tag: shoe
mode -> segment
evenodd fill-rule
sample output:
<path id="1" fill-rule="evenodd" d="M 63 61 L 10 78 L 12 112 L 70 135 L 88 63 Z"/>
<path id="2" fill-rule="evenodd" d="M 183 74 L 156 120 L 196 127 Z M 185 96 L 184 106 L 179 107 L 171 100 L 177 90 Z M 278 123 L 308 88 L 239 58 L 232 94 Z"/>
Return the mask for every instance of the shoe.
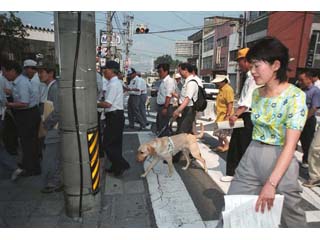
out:
<path id="1" fill-rule="evenodd" d="M 51 193 L 55 192 L 56 187 L 52 186 L 47 186 L 43 188 L 43 190 L 42 188 L 40 192 L 43 193 L 47 194 L 45 193 Z"/>
<path id="2" fill-rule="evenodd" d="M 12 174 L 11 176 L 11 180 L 14 181 L 22 174 L 24 170 L 18 167 Z"/>
<path id="3" fill-rule="evenodd" d="M 232 176 L 222 176 L 220 179 L 221 182 L 231 182 L 232 181 L 234 177 Z"/>
<path id="4" fill-rule="evenodd" d="M 302 163 L 301 166 L 303 168 L 308 168 L 309 167 L 308 163 Z"/>
<path id="5" fill-rule="evenodd" d="M 113 173 L 114 171 L 114 170 L 111 166 L 110 168 L 106 168 L 105 171 L 108 173 Z"/>
<path id="6" fill-rule="evenodd" d="M 302 184 L 303 186 L 311 188 L 316 186 L 320 186 L 320 179 L 316 180 L 312 180 L 310 179 L 308 180 Z"/>
<path id="7" fill-rule="evenodd" d="M 215 148 L 212 148 L 213 151 L 217 152 L 221 152 L 222 153 L 228 151 L 229 147 L 225 147 L 219 146 Z"/>
<path id="8" fill-rule="evenodd" d="M 59 185 L 61 186 L 56 187 L 54 191 L 56 192 L 60 192 L 64 190 L 64 186 L 63 185 Z"/>
<path id="9" fill-rule="evenodd" d="M 116 177 L 121 177 L 127 169 L 123 168 L 123 169 L 113 172 L 113 175 Z"/>

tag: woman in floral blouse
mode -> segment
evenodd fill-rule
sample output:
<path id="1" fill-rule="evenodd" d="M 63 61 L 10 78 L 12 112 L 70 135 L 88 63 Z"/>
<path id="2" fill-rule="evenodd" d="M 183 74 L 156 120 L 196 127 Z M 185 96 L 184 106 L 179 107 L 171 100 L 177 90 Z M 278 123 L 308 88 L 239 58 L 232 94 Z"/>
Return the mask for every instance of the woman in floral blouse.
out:
<path id="1" fill-rule="evenodd" d="M 250 49 L 246 57 L 251 64 L 251 72 L 257 84 L 265 86 L 254 91 L 252 102 L 252 112 L 251 116 L 254 126 L 252 140 L 238 167 L 237 167 L 234 179 L 231 183 L 228 194 L 233 195 L 241 194 L 248 195 L 259 195 L 255 208 L 262 213 L 272 208 L 276 193 L 284 195 L 284 202 L 282 212 L 281 225 L 289 227 L 306 227 L 306 221 L 305 214 L 299 205 L 301 199 L 300 194 L 301 188 L 298 182 L 299 171 L 299 167 L 294 155 L 295 149 L 306 120 L 307 112 L 305 93 L 287 81 L 287 75 L 289 56 L 287 47 L 282 44 L 279 40 L 267 36 Z"/>

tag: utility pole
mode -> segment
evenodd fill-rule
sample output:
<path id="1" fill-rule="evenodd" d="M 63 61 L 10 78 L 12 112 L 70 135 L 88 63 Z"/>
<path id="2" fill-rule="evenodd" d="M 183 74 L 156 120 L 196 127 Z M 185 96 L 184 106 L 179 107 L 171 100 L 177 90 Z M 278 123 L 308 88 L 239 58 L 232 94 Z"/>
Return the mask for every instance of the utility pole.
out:
<path id="1" fill-rule="evenodd" d="M 97 93 L 95 65 L 95 12 L 55 12 L 57 22 L 54 30 L 59 32 L 58 37 L 58 41 L 60 48 L 60 66 L 61 78 L 59 82 L 60 120 L 59 126 L 60 130 L 62 164 L 64 185 L 65 208 L 67 216 L 81 221 L 83 212 L 91 210 L 94 211 L 99 211 L 101 204 L 100 179 L 99 138 L 98 133 L 96 97 Z"/>
<path id="2" fill-rule="evenodd" d="M 126 15 L 125 20 L 126 21 L 122 24 L 126 27 L 125 34 L 125 54 L 126 54 L 124 67 L 126 71 L 129 66 L 130 56 L 130 49 L 129 49 L 132 45 L 133 27 L 133 21 L 134 17 L 129 15 Z"/>
<path id="3" fill-rule="evenodd" d="M 247 26 L 247 13 L 245 10 L 244 13 L 242 27 L 242 48 L 245 48 L 247 46 L 246 42 Z"/>
<path id="4" fill-rule="evenodd" d="M 112 21 L 113 15 L 114 13 L 112 11 L 108 11 L 107 14 L 107 24 L 106 28 L 107 42 L 107 48 L 106 61 L 111 60 L 112 60 L 111 46 L 112 38 L 112 33 L 113 35 L 112 28 Z"/>

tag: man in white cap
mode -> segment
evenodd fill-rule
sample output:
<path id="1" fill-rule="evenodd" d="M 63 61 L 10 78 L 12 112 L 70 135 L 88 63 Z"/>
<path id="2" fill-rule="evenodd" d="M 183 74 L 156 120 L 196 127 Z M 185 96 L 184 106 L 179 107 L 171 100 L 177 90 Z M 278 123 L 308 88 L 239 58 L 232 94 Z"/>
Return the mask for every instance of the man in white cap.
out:
<path id="1" fill-rule="evenodd" d="M 17 63 L 9 60 L 4 66 L 4 75 L 8 80 L 12 82 L 13 86 L 12 90 L 13 102 L 7 102 L 5 107 L 12 109 L 16 123 L 18 135 L 20 139 L 23 156 L 21 168 L 17 169 L 14 174 L 26 176 L 39 175 L 41 171 L 40 169 L 39 152 L 38 132 L 40 121 L 40 115 L 37 100 L 32 89 L 30 82 L 27 77 L 23 76 L 21 66 Z"/>
<path id="2" fill-rule="evenodd" d="M 29 79 L 32 86 L 32 88 L 36 96 L 37 100 L 37 104 L 38 104 L 40 109 L 40 113 L 44 112 L 43 111 L 43 105 L 46 99 L 46 95 L 47 87 L 45 84 L 40 81 L 37 70 L 37 62 L 31 59 L 26 59 L 23 64 L 24 71 L 24 75 Z"/>
<path id="3" fill-rule="evenodd" d="M 146 123 L 142 115 L 141 116 L 140 108 L 141 96 L 140 98 L 141 93 L 141 89 L 140 80 L 134 68 L 129 68 L 127 73 L 128 79 L 129 77 L 130 82 L 127 89 L 129 94 L 128 105 L 128 112 L 129 128 L 133 129 L 134 127 L 134 121 L 136 120 L 139 122 L 140 126 L 140 130 L 141 130 L 145 129 L 146 125 Z"/>

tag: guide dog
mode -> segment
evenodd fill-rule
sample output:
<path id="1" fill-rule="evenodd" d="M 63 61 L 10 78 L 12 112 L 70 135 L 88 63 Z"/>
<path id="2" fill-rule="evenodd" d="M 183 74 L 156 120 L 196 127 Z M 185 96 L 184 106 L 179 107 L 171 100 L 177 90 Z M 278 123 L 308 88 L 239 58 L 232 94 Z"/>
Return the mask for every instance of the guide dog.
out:
<path id="1" fill-rule="evenodd" d="M 187 160 L 187 164 L 181 169 L 185 170 L 189 167 L 191 160 L 189 156 L 189 152 L 196 159 L 201 162 L 206 173 L 208 171 L 207 168 L 206 161 L 202 157 L 198 146 L 197 139 L 203 138 L 204 132 L 204 127 L 201 123 L 201 130 L 200 134 L 196 135 L 183 133 L 167 137 L 156 138 L 146 143 L 141 144 L 138 149 L 136 158 L 138 162 L 144 162 L 148 156 L 152 157 L 153 161 L 149 165 L 146 170 L 140 177 L 146 177 L 150 170 L 155 166 L 157 162 L 163 159 L 167 161 L 169 170 L 169 176 L 172 176 L 173 172 L 173 168 L 172 157 L 178 152 L 182 151 L 184 156 Z"/>

